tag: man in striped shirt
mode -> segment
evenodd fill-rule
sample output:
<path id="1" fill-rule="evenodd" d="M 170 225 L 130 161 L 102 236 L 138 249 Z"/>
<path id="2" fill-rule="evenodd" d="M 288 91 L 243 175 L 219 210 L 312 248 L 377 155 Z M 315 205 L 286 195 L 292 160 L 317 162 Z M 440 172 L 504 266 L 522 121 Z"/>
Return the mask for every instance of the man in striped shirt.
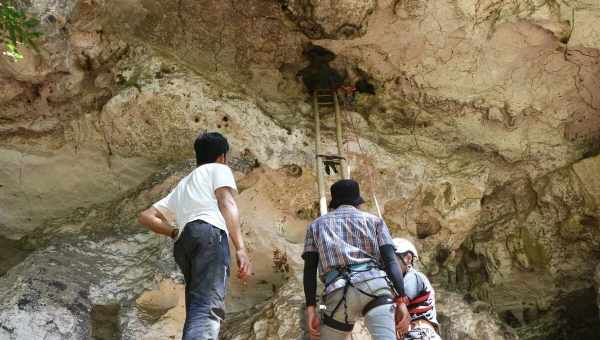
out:
<path id="1" fill-rule="evenodd" d="M 307 326 L 312 339 L 345 339 L 352 330 L 355 321 L 361 317 L 365 318 L 366 326 L 374 339 L 395 340 L 397 332 L 402 334 L 408 330 L 409 316 L 405 303 L 402 272 L 395 258 L 393 242 L 387 227 L 382 219 L 358 209 L 364 201 L 361 196 L 358 183 L 352 180 L 340 180 L 331 186 L 332 200 L 329 207 L 332 211 L 314 221 L 309 227 L 306 234 L 304 251 L 302 256 L 305 262 L 304 273 L 304 286 L 307 309 Z M 316 310 L 316 287 L 317 265 L 321 280 L 325 285 L 323 299 L 326 309 L 322 319 L 322 326 Z"/>

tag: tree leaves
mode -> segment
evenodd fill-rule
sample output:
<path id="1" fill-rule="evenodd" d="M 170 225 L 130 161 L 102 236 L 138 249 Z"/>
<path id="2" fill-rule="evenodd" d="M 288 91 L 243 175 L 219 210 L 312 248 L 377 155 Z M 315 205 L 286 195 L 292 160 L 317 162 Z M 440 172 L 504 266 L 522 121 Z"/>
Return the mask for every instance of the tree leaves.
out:
<path id="1" fill-rule="evenodd" d="M 16 61 L 23 59 L 23 54 L 19 51 L 22 46 L 30 47 L 39 52 L 39 50 L 35 42 L 36 39 L 40 37 L 42 33 L 36 30 L 39 25 L 39 21 L 35 18 L 28 17 L 25 12 L 19 9 L 14 5 L 12 0 L 0 0 L 0 39 L 2 42 L 4 51 L 1 53 Z"/>

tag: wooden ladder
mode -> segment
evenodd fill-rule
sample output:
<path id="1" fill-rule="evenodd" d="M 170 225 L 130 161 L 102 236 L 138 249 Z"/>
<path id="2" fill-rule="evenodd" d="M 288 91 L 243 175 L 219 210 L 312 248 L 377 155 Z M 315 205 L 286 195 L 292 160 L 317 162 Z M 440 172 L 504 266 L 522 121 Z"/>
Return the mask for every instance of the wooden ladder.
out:
<path id="1" fill-rule="evenodd" d="M 315 120 L 315 155 L 320 212 L 321 216 L 327 213 L 326 191 L 325 184 L 325 176 L 324 172 L 330 173 L 331 170 L 340 174 L 341 179 L 350 179 L 349 169 L 345 158 L 342 151 L 343 142 L 341 116 L 339 103 L 337 95 L 334 90 L 315 90 L 313 94 L 313 109 Z M 333 107 L 335 115 L 336 131 L 337 154 L 323 154 L 321 151 L 321 135 L 320 116 L 321 108 L 325 107 Z"/>

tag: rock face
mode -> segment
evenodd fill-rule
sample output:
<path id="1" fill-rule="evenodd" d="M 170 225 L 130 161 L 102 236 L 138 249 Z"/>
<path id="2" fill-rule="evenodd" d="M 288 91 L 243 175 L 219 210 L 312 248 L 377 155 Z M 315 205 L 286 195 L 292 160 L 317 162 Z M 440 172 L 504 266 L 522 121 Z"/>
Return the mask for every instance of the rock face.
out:
<path id="1" fill-rule="evenodd" d="M 304 299 L 297 294 L 302 290 L 301 278 L 292 277 L 272 300 L 232 319 L 228 323 L 235 326 L 227 327 L 222 338 L 239 340 L 272 339 L 304 339 L 305 321 L 303 306 Z M 440 289 L 435 293 L 443 298 L 438 301 L 438 312 L 442 331 L 441 338 L 450 340 L 467 339 L 516 339 L 517 337 L 498 323 L 489 312 L 489 307 L 484 304 L 476 305 L 468 305 L 460 295 Z M 354 326 L 353 339 L 366 340 L 371 339 L 363 323 L 359 322 Z"/>
<path id="2" fill-rule="evenodd" d="M 83 239 L 70 243 L 64 243 L 59 247 L 51 246 L 40 252 L 30 255 L 26 260 L 0 279 L 2 286 L 0 297 L 3 307 L 0 313 L 0 339 L 85 339 L 102 334 L 109 335 L 103 338 L 114 338 L 118 333 L 118 325 L 119 315 L 128 311 L 120 309 L 124 301 L 130 300 L 148 288 L 156 269 L 158 256 L 151 256 L 161 249 L 156 239 L 147 234 L 141 235 L 137 234 L 123 239 L 107 238 L 98 242 L 88 239 Z"/>
<path id="3" fill-rule="evenodd" d="M 440 291 L 440 312 L 444 317 L 444 338 L 590 338 L 599 333 L 597 297 L 600 236 L 600 27 L 600 4 L 592 0 L 554 1 L 389 0 L 371 1 L 258 1 L 60 0 L 31 2 L 28 11 L 42 21 L 41 54 L 25 50 L 25 60 L 16 64 L 0 57 L 0 245 L 0 338 L 70 338 L 109 337 L 159 339 L 179 336 L 182 318 L 181 287 L 167 244 L 140 231 L 135 214 L 166 193 L 191 167 L 191 141 L 202 130 L 219 130 L 228 136 L 232 146 L 231 163 L 240 186 L 239 202 L 257 275 L 248 288 L 233 279 L 228 304 L 232 321 L 225 328 L 223 338 L 303 338 L 299 255 L 307 222 L 316 216 L 313 169 L 311 107 L 296 73 L 306 65 L 301 52 L 308 42 L 327 48 L 338 56 L 331 64 L 343 74 L 347 85 L 369 83 L 376 93 L 340 93 L 345 131 L 343 143 L 353 177 L 360 182 L 370 210 L 375 211 L 373 193 L 393 234 L 413 239 L 421 251 L 423 266 Z M 328 150 L 335 145 L 333 114 L 322 113 L 322 141 Z M 156 292 L 163 292 L 169 299 L 155 301 Z"/>
<path id="4" fill-rule="evenodd" d="M 483 213 L 473 233 L 461 246 L 462 257 L 456 268 L 456 272 L 449 275 L 457 285 L 474 293 L 477 298 L 489 301 L 508 323 L 516 327 L 538 328 L 541 336 L 552 328 L 558 334 L 569 327 L 555 319 L 573 322 L 572 315 L 588 315 L 583 322 L 593 325 L 598 314 L 593 299 L 595 293 L 589 285 L 589 277 L 593 276 L 597 262 L 594 251 L 600 246 L 600 233 L 597 216 L 598 207 L 594 201 L 594 180 L 585 169 L 599 160 L 598 156 L 576 163 L 571 167 L 562 169 L 529 183 L 518 181 L 485 197 L 482 206 Z M 590 337 L 598 329 L 592 328 L 578 335 L 582 338 Z M 558 305 L 565 305 L 567 309 L 552 308 Z M 536 291 L 535 297 L 531 297 L 531 291 Z"/>
<path id="5" fill-rule="evenodd" d="M 347 0 L 331 2 L 325 1 L 281 0 L 281 7 L 288 16 L 302 31 L 307 36 L 312 39 L 320 39 L 353 38 L 364 34 L 366 30 L 367 17 L 372 14 L 376 7 L 376 1 L 371 0 L 361 1 Z"/>
<path id="6" fill-rule="evenodd" d="M 596 268 L 595 281 L 597 289 L 597 296 L 596 303 L 599 309 L 600 307 L 600 265 Z"/>
<path id="7" fill-rule="evenodd" d="M 448 291 L 439 289 L 436 291 L 439 319 L 441 326 L 441 337 L 448 340 L 469 339 L 518 339 L 517 335 L 508 327 L 499 323 L 488 304 L 480 302 L 474 302 L 468 303 L 466 299 L 461 295 Z"/>
<path id="8" fill-rule="evenodd" d="M 27 56 L 23 62 L 13 63 L 4 58 L 0 59 L 0 86 L 3 90 L 0 96 L 0 164 L 3 190 L 0 194 L 3 209 L 0 218 L 0 234 L 14 239 L 22 237 L 49 219 L 61 217 L 73 210 L 114 199 L 116 193 L 122 194 L 140 184 L 142 180 L 156 170 L 156 162 L 148 158 L 115 158 L 104 138 L 103 128 L 98 120 L 98 112 L 114 94 L 115 79 L 111 69 L 127 50 L 128 45 L 119 39 L 111 39 L 112 34 L 106 30 L 106 26 L 123 24 L 125 28 L 136 21 L 109 15 L 107 9 L 118 2 L 118 12 L 128 17 L 144 18 L 136 10 L 143 10 L 132 2 L 102 1 L 92 4 L 88 1 L 34 1 L 30 11 L 41 19 L 41 28 L 44 33 L 42 54 L 25 51 Z"/>
<path id="9" fill-rule="evenodd" d="M 227 321 L 230 326 L 225 325 L 225 330 L 222 335 L 223 338 L 240 340 L 245 339 L 303 339 L 305 332 L 304 312 L 302 306 L 305 300 L 297 293 L 302 289 L 299 281 L 294 278 L 278 291 L 277 295 L 267 303 L 256 307 L 232 319 Z"/>

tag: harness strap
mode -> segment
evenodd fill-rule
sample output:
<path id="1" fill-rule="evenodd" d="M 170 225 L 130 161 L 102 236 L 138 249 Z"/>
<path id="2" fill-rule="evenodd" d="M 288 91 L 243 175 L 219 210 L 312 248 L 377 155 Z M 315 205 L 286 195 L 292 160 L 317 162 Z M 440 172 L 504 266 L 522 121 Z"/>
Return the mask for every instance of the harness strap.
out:
<path id="1" fill-rule="evenodd" d="M 431 294 L 431 292 L 426 291 L 426 292 L 420 295 L 409 301 L 409 303 L 407 307 L 420 304 L 427 301 L 429 298 Z"/>
<path id="2" fill-rule="evenodd" d="M 340 322 L 334 319 L 333 316 L 335 312 L 345 298 L 345 293 L 344 296 L 336 306 L 331 314 L 331 316 L 323 313 L 323 323 L 328 326 L 334 329 L 345 332 L 349 332 L 353 330 L 354 324 L 348 322 L 347 317 L 347 313 L 346 311 L 345 320 L 347 322 Z M 392 297 L 388 295 L 380 295 L 382 296 L 377 296 L 372 300 L 364 307 L 362 311 L 362 315 L 364 316 L 371 310 L 382 305 L 391 304 L 394 302 Z"/>
<path id="3" fill-rule="evenodd" d="M 352 287 L 361 293 L 372 298 L 377 298 L 378 296 L 367 292 L 355 286 L 351 283 L 347 283 L 349 284 L 347 285 Z"/>
<path id="4" fill-rule="evenodd" d="M 362 315 L 364 316 L 371 310 L 382 305 L 391 304 L 395 303 L 394 302 L 392 297 L 388 295 L 382 295 L 376 297 L 372 300 L 364 307 L 362 311 Z"/>
<path id="5" fill-rule="evenodd" d="M 347 302 L 347 293 L 350 286 L 363 294 L 374 299 L 368 303 L 362 311 L 364 315 L 372 309 L 381 305 L 393 303 L 393 298 L 387 295 L 379 296 L 369 293 L 355 286 L 352 282 L 352 274 L 369 271 L 370 270 L 377 267 L 369 265 L 365 270 L 353 270 L 347 267 L 342 270 L 336 270 L 338 275 L 326 283 L 326 287 L 337 280 L 341 277 L 344 279 L 345 283 L 342 297 L 328 316 L 325 312 L 323 315 L 323 322 L 331 328 L 345 332 L 350 332 L 355 324 L 349 323 L 348 319 Z M 344 318 L 345 322 L 340 322 L 334 319 L 333 317 L 343 302 L 344 306 Z"/>
<path id="6" fill-rule="evenodd" d="M 323 314 L 323 323 L 328 326 L 334 329 L 344 332 L 350 332 L 353 330 L 354 324 L 352 324 L 340 322 L 331 317 L 326 314 Z"/>
<path id="7" fill-rule="evenodd" d="M 332 272 L 328 273 L 325 280 L 325 287 L 327 287 L 338 280 L 340 278 L 344 278 L 348 282 L 350 282 L 351 277 L 355 274 L 367 272 L 373 269 L 380 269 L 377 265 L 367 264 L 367 268 L 360 270 L 352 269 L 347 266 L 335 269 L 334 269 L 333 273 L 338 274 L 334 276 L 329 276 Z"/>
<path id="8" fill-rule="evenodd" d="M 433 306 L 429 305 L 430 306 L 421 306 L 413 307 L 408 309 L 409 314 L 413 315 L 414 314 L 422 314 L 429 311 L 433 309 Z"/>
<path id="9" fill-rule="evenodd" d="M 348 287 L 348 285 L 344 286 L 344 289 L 342 297 L 338 303 L 336 305 L 333 310 L 328 317 L 333 318 L 333 317 L 335 313 L 342 303 L 343 302 L 345 303 Z M 346 316 L 346 323 L 347 321 L 347 314 Z M 326 314 L 323 315 L 327 316 Z"/>

